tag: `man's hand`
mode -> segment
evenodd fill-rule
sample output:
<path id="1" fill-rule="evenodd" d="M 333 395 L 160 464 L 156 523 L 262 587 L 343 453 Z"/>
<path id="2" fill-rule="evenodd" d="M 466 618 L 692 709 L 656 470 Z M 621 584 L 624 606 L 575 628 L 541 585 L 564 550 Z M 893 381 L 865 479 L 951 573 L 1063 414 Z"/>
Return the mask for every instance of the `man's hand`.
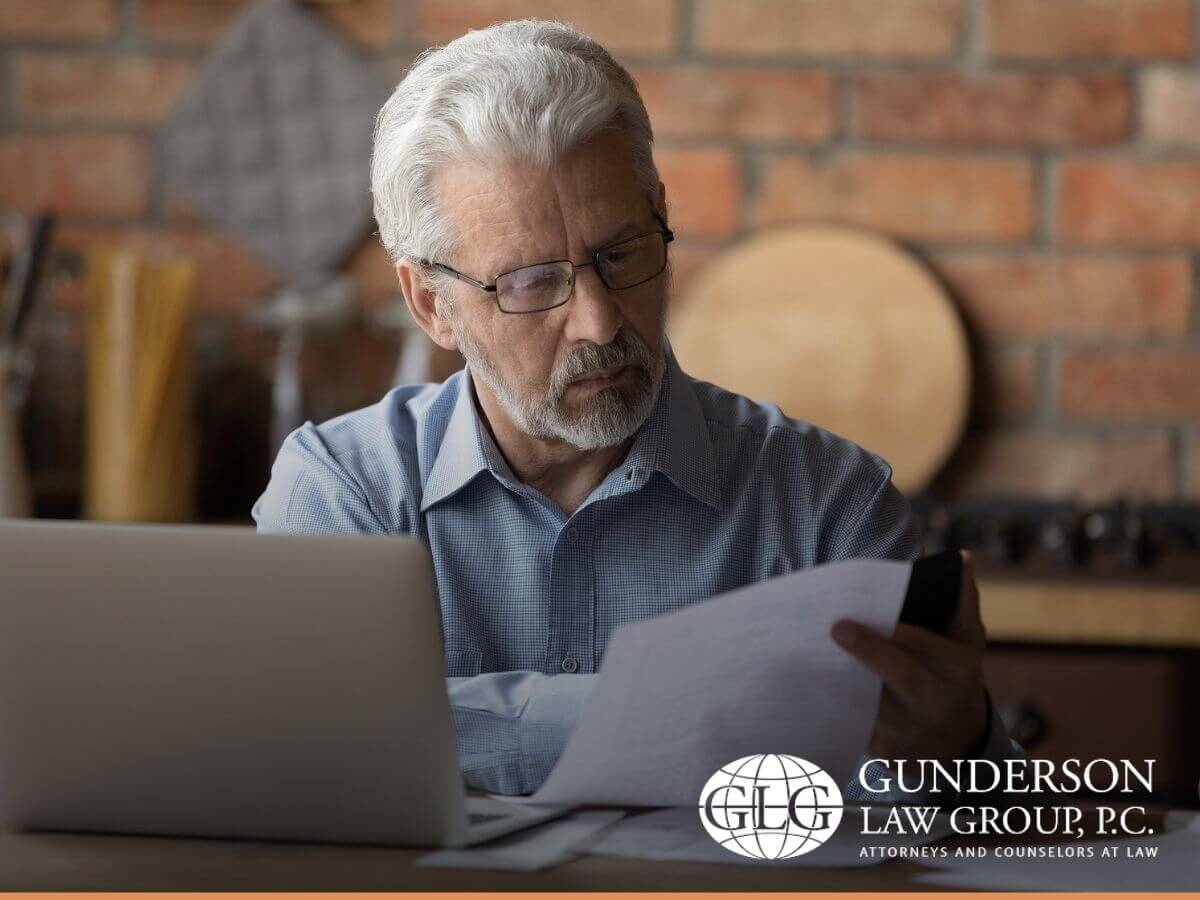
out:
<path id="1" fill-rule="evenodd" d="M 868 749 L 870 756 L 885 759 L 933 759 L 945 762 L 969 755 L 986 734 L 988 706 L 982 666 L 986 636 L 980 615 L 979 598 L 969 552 L 963 551 L 962 580 L 956 614 L 945 636 L 905 623 L 898 623 L 891 641 L 858 623 L 844 619 L 834 624 L 832 634 L 834 641 L 883 679 L 883 689 L 877 719 Z"/>

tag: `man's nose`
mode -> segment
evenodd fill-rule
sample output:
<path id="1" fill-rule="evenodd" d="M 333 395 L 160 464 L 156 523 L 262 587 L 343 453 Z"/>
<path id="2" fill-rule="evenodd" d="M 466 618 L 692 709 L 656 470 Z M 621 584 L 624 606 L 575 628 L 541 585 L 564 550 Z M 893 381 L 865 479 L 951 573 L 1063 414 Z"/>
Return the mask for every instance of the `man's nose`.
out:
<path id="1" fill-rule="evenodd" d="M 600 345 L 605 345 L 614 339 L 623 322 L 623 315 L 610 290 L 605 286 L 592 266 L 577 269 L 573 297 L 566 306 L 567 312 L 566 337 L 572 341 L 586 341 Z"/>

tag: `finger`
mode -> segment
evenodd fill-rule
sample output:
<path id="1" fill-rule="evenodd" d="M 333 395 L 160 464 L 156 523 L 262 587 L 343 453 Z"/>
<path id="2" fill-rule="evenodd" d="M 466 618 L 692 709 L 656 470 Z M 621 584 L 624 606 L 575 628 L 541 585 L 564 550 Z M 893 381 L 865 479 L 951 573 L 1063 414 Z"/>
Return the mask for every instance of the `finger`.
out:
<path id="1" fill-rule="evenodd" d="M 921 662 L 906 650 L 858 623 L 847 620 L 840 620 L 834 624 L 831 635 L 835 642 L 880 677 L 887 686 L 893 690 L 905 707 L 918 710 L 932 702 L 937 695 L 938 685 L 937 679 Z"/>
<path id="2" fill-rule="evenodd" d="M 980 656 L 979 648 L 955 638 L 939 635 L 924 628 L 900 622 L 896 627 L 892 637 L 893 642 L 921 661 L 931 671 L 946 680 L 955 681 L 977 666 Z"/>
<path id="3" fill-rule="evenodd" d="M 962 643 L 954 638 L 938 634 L 924 627 L 902 622 L 897 624 L 891 639 L 917 655 L 927 654 L 931 656 L 939 656 L 954 652 L 962 648 Z"/>
<path id="4" fill-rule="evenodd" d="M 947 635 L 958 638 L 969 644 L 982 647 L 986 642 L 986 633 L 982 622 L 979 596 L 971 553 L 961 549 L 962 569 L 958 601 L 955 614 L 947 630 Z"/>

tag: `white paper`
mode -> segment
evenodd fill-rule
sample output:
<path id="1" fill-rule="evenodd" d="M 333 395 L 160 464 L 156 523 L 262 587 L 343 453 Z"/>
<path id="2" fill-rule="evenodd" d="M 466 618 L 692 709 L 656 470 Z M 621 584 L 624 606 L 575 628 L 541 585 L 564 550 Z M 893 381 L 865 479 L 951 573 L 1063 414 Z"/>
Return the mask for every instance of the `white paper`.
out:
<path id="1" fill-rule="evenodd" d="M 885 856 L 863 853 L 863 847 L 917 847 L 940 839 L 952 833 L 948 814 L 938 814 L 929 833 L 920 835 L 862 835 L 863 816 L 860 806 L 847 807 L 837 833 L 822 846 L 804 855 L 785 860 L 763 861 L 739 855 L 721 846 L 708 835 L 700 821 L 698 808 L 679 807 L 659 810 L 627 818 L 602 833 L 587 850 L 591 854 L 653 860 L 666 860 L 802 867 L 869 867 L 889 860 Z M 879 830 L 886 823 L 887 807 L 870 807 L 869 812 L 872 829 Z"/>
<path id="2" fill-rule="evenodd" d="M 847 783 L 870 737 L 882 688 L 878 678 L 833 642 L 829 632 L 835 620 L 850 618 L 888 636 L 895 630 L 912 563 L 875 560 L 861 560 L 822 566 L 759 583 L 668 614 L 622 626 L 610 639 L 598 680 L 561 759 L 534 798 L 536 802 L 632 806 L 694 806 L 706 781 L 725 763 L 753 753 L 793 754 L 821 766 L 840 784 Z"/>
<path id="3" fill-rule="evenodd" d="M 625 814 L 623 810 L 582 810 L 470 848 L 439 850 L 418 858 L 416 864 L 420 866 L 457 868 L 537 871 L 568 862 L 578 857 L 593 837 Z"/>
<path id="4" fill-rule="evenodd" d="M 946 859 L 928 863 L 940 871 L 916 876 L 922 884 L 975 889 L 1037 891 L 1197 891 L 1200 887 L 1200 818 L 1183 811 L 1173 811 L 1166 816 L 1167 832 L 1138 838 L 1085 842 L 1063 846 L 1077 848 L 1092 847 L 1093 855 L 1089 858 L 1006 858 L 990 853 L 985 857 L 973 859 Z M 1106 858 L 1100 855 L 1103 847 L 1117 847 L 1117 856 Z"/>

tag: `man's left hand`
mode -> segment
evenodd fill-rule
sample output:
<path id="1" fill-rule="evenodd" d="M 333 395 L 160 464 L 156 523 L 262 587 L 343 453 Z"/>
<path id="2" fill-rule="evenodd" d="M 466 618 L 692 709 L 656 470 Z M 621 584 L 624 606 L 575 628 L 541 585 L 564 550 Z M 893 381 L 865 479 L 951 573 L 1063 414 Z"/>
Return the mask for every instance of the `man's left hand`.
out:
<path id="1" fill-rule="evenodd" d="M 885 759 L 932 759 L 945 762 L 966 757 L 978 747 L 988 729 L 988 707 L 982 663 L 986 637 L 980 614 L 979 596 L 969 553 L 963 552 L 962 578 L 956 615 L 944 636 L 903 622 L 898 624 L 890 640 L 856 622 L 841 620 L 832 627 L 833 640 L 883 679 L 883 689 L 877 718 L 867 752 L 873 757 Z"/>

